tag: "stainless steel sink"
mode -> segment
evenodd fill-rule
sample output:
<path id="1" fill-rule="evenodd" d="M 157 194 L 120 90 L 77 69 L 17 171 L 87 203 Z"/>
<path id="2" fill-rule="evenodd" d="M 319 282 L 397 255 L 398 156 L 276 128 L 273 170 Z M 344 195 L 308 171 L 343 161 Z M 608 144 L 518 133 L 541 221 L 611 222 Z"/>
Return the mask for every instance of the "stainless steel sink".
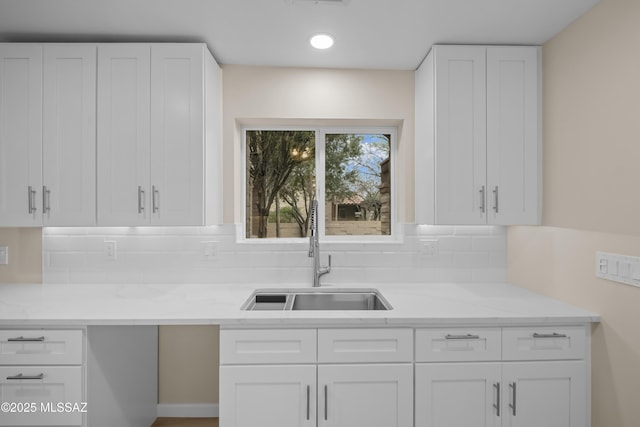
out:
<path id="1" fill-rule="evenodd" d="M 359 293 L 323 293 L 301 294 L 296 294 L 293 301 L 292 310 L 387 310 L 388 308 L 379 296 L 373 292 Z"/>
<path id="2" fill-rule="evenodd" d="M 250 311 L 271 310 L 285 311 L 296 310 L 392 310 L 391 305 L 376 289 L 289 289 L 287 290 L 256 290 L 241 308 Z"/>

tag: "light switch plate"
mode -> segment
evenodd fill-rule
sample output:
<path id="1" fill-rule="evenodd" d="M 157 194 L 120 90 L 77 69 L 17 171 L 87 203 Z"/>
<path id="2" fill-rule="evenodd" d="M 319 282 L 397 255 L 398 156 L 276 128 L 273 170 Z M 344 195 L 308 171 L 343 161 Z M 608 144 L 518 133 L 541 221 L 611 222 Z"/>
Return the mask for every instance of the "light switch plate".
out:
<path id="1" fill-rule="evenodd" d="M 117 246 L 116 241 L 110 241 L 106 240 L 104 241 L 103 252 L 104 260 L 111 261 L 115 261 L 117 258 Z"/>
<path id="2" fill-rule="evenodd" d="M 8 246 L 0 246 L 0 265 L 8 265 L 9 251 L 9 250 Z"/>
<path id="3" fill-rule="evenodd" d="M 640 287 L 640 257 L 631 256 L 602 252 L 596 252 L 596 276 L 603 279 L 625 284 Z"/>

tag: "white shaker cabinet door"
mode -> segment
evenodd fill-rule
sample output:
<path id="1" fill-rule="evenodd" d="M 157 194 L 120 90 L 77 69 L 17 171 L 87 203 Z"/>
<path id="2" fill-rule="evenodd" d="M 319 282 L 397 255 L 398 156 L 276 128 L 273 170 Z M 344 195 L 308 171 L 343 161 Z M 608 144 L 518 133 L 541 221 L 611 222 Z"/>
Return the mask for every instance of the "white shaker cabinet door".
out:
<path id="1" fill-rule="evenodd" d="M 584 361 L 577 362 L 549 362 L 507 363 L 503 364 L 503 380 L 504 390 L 502 395 L 503 417 L 503 427 L 582 427 L 586 425 L 586 403 L 588 399 L 586 387 L 586 370 Z"/>
<path id="2" fill-rule="evenodd" d="M 538 47 L 488 47 L 487 53 L 487 187 L 488 223 L 501 225 L 518 224 L 539 224 L 539 180 L 540 172 L 539 99 Z"/>
<path id="3" fill-rule="evenodd" d="M 42 57 L 42 45 L 22 44 L 0 44 L 0 226 L 37 226 L 42 224 Z"/>
<path id="4" fill-rule="evenodd" d="M 411 364 L 369 364 L 365 365 L 318 365 L 318 427 L 351 427 L 356 426 L 379 427 L 413 427 L 413 369 Z"/>
<path id="5" fill-rule="evenodd" d="M 486 100 L 485 83 L 486 75 L 485 48 L 474 46 L 435 46 L 435 157 L 435 220 L 437 224 L 477 224 L 486 222 L 486 215 L 482 199 L 486 177 Z"/>
<path id="6" fill-rule="evenodd" d="M 43 149 L 43 225 L 56 226 L 88 226 L 95 225 L 96 217 L 96 46 L 88 44 L 55 44 L 44 46 Z"/>
<path id="7" fill-rule="evenodd" d="M 291 365 L 253 366 L 244 365 L 240 366 L 220 366 L 220 427 L 314 427 L 316 423 L 316 365 Z"/>
<path id="8" fill-rule="evenodd" d="M 98 153 L 98 225 L 127 226 L 148 225 L 150 220 L 149 196 L 151 191 L 149 184 L 150 116 L 150 46 L 142 44 L 108 44 L 98 46 L 98 129 L 97 133 Z"/>
<path id="9" fill-rule="evenodd" d="M 151 81 L 151 200 L 150 212 L 152 225 L 202 225 L 204 221 L 204 164 L 205 160 L 204 131 L 204 45 L 186 45 L 164 44 L 152 46 L 151 65 L 152 70 Z"/>
<path id="10" fill-rule="evenodd" d="M 416 411 L 415 427 L 497 427 L 501 426 L 500 399 L 501 363 L 475 363 L 451 364 L 429 363 L 431 364 L 416 364 L 416 389 L 415 393 Z"/>

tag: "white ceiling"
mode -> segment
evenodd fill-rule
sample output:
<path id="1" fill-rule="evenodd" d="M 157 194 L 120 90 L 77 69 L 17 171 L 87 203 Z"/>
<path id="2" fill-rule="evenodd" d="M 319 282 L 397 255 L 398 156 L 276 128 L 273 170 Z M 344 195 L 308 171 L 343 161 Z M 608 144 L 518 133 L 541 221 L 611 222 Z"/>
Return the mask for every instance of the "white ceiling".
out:
<path id="1" fill-rule="evenodd" d="M 441 43 L 501 44 L 542 44 L 596 4 L 600 0 L 342 0 L 198 0 L 0 0 L 0 41 L 150 41 L 205 42 L 220 63 L 283 66 L 392 69 L 416 69 L 432 44 Z M 309 46 L 308 39 L 314 32 L 329 32 L 337 39 L 334 47 L 327 51 L 317 51 Z"/>

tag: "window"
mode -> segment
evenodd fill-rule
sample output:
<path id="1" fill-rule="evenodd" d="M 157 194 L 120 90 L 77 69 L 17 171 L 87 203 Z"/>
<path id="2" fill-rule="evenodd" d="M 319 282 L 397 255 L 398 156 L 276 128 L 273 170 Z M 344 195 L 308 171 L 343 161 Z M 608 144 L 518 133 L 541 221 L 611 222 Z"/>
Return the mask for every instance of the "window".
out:
<path id="1" fill-rule="evenodd" d="M 250 239 L 307 237 L 309 232 L 311 203 L 317 198 L 319 203 L 319 217 L 325 219 L 319 223 L 320 236 L 335 236 L 360 236 L 366 240 L 392 235 L 392 221 L 395 217 L 393 206 L 392 159 L 395 143 L 395 129 L 348 129 L 294 130 L 246 129 L 244 135 L 245 169 L 245 238 Z"/>

